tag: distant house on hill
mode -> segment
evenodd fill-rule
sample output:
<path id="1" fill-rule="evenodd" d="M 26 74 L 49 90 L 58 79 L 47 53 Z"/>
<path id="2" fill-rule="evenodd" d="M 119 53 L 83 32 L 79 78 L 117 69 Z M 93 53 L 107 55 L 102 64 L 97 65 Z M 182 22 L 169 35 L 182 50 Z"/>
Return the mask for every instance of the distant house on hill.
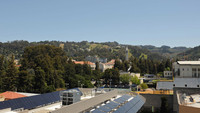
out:
<path id="1" fill-rule="evenodd" d="M 96 64 L 89 61 L 74 61 L 75 64 L 82 64 L 80 65 L 86 64 L 90 66 L 92 70 L 95 70 L 96 66 Z"/>
<path id="2" fill-rule="evenodd" d="M 107 69 L 112 69 L 114 67 L 115 61 L 113 58 L 112 60 L 106 63 L 99 63 L 99 69 L 103 72 Z"/>

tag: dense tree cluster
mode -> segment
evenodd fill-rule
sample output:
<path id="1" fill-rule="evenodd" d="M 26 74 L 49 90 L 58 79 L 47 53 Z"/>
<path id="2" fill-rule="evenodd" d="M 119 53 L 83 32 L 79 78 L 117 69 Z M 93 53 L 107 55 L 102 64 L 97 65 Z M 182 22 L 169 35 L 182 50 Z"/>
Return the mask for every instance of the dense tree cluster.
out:
<path id="1" fill-rule="evenodd" d="M 160 61 L 152 59 L 153 56 L 146 50 L 141 49 L 133 46 L 129 46 L 130 50 L 130 57 L 129 61 L 124 61 L 125 55 L 125 48 L 119 47 L 119 44 L 115 42 L 103 43 L 105 44 L 84 41 L 79 43 L 73 42 L 66 42 L 64 49 L 57 47 L 62 42 L 52 41 L 50 42 L 48 41 L 36 43 L 31 43 L 24 41 L 14 41 L 16 42 L 6 43 L 7 44 L 0 43 L 1 48 L 0 52 L 6 55 L 10 52 L 4 50 L 10 50 L 12 54 L 14 54 L 17 59 L 20 58 L 21 67 L 19 68 L 15 67 L 14 59 L 15 59 L 13 55 L 3 56 L 0 56 L 0 92 L 8 90 L 14 91 L 29 92 L 42 93 L 55 91 L 55 90 L 64 88 L 85 87 L 93 87 L 93 84 L 91 84 L 91 80 L 96 82 L 94 85 L 99 86 L 103 80 L 106 85 L 109 85 L 111 80 L 112 85 L 119 85 L 120 81 L 127 85 L 130 80 L 135 84 L 139 84 L 138 78 L 129 78 L 126 76 L 120 77 L 119 70 L 134 72 L 135 73 L 142 73 L 142 75 L 147 73 L 152 74 L 156 74 L 165 70 L 171 70 L 171 61 L 168 59 L 163 59 Z M 110 59 L 114 58 L 116 59 L 115 64 L 113 69 L 107 69 L 103 74 L 99 69 L 99 64 L 97 61 L 95 70 L 91 70 L 91 67 L 86 64 L 82 65 L 78 64 L 75 64 L 69 56 L 73 56 L 73 58 L 83 60 L 84 57 L 88 55 L 97 55 L 107 57 Z M 18 51 L 18 46 L 22 48 L 23 52 Z M 11 44 L 13 44 L 10 49 L 5 49 Z M 91 50 L 85 50 L 89 48 Z M 118 60 L 121 58 L 123 60 Z"/>
<path id="2" fill-rule="evenodd" d="M 4 56 L 0 56 L 0 91 L 9 90 L 16 90 L 18 86 L 18 81 L 17 83 L 18 75 L 18 71 L 16 67 L 15 68 L 14 57 L 13 55 L 10 59 L 5 59 L 5 57 Z"/>
<path id="3" fill-rule="evenodd" d="M 163 73 L 163 71 L 167 70 L 171 70 L 172 68 L 172 62 L 174 62 L 169 59 L 164 60 L 160 61 L 155 60 L 147 59 L 132 57 L 131 57 L 129 61 L 122 61 L 118 59 L 115 62 L 114 68 L 116 68 L 120 70 L 133 72 L 134 73 L 141 73 L 142 75 L 147 74 L 155 74 L 157 75 L 159 73 Z"/>
<path id="4" fill-rule="evenodd" d="M 9 59 L 8 59 L 3 56 L 0 57 L 0 86 L 1 91 L 11 90 L 14 91 L 31 92 L 42 93 L 54 91 L 59 88 L 64 88 L 66 87 L 71 88 L 80 86 L 85 87 L 93 87 L 93 86 L 90 81 L 93 77 L 96 80 L 101 78 L 100 71 L 98 70 L 91 71 L 91 67 L 85 64 L 84 65 L 74 64 L 71 59 L 66 56 L 64 51 L 60 48 L 54 46 L 46 45 L 41 45 L 37 46 L 27 47 L 24 51 L 24 53 L 20 61 L 21 62 L 21 66 L 18 70 L 15 65 L 14 60 L 14 56 Z"/>

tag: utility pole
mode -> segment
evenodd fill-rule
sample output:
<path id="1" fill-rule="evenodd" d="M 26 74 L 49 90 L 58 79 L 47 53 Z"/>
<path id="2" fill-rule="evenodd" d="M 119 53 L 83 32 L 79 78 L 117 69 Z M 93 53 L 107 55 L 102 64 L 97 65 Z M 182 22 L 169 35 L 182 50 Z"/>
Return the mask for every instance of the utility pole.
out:
<path id="1" fill-rule="evenodd" d="M 111 83 L 112 79 L 108 79 L 110 80 L 110 92 L 111 90 Z"/>

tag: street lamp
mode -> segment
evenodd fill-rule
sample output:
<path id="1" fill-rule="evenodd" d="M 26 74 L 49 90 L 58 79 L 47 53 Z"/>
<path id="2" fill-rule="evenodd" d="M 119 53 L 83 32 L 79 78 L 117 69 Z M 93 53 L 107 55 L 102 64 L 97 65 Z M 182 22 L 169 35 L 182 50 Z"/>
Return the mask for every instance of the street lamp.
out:
<path id="1" fill-rule="evenodd" d="M 111 85 L 112 79 L 109 79 L 110 83 L 110 91 L 111 89 Z"/>
<path id="2" fill-rule="evenodd" d="M 79 85 L 80 81 L 78 81 L 78 87 L 79 89 Z"/>
<path id="3" fill-rule="evenodd" d="M 66 83 L 66 89 L 68 89 L 69 83 Z"/>

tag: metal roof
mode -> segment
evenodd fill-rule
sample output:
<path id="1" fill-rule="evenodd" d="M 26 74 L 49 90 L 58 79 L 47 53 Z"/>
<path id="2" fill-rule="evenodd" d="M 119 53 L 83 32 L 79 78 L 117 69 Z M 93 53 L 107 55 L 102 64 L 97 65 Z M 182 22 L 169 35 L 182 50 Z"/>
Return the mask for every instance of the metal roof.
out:
<path id="1" fill-rule="evenodd" d="M 10 100 L 6 101 L 0 102 L 0 110 L 2 109 L 11 108 L 11 110 L 20 109 L 34 109 L 34 108 L 43 106 L 57 102 L 61 101 L 60 100 L 60 91 L 55 91 L 57 92 L 48 93 L 34 96 L 26 97 L 15 99 Z M 78 90 L 79 92 L 79 89 L 78 88 L 74 88 L 74 90 Z"/>
<path id="2" fill-rule="evenodd" d="M 177 61 L 178 64 L 183 65 L 200 65 L 200 61 Z"/>
<path id="3" fill-rule="evenodd" d="M 103 113 L 102 112 L 106 113 L 110 112 L 117 113 L 137 113 L 140 108 L 142 107 L 145 102 L 145 99 L 139 95 L 138 95 L 135 97 L 133 97 L 129 95 L 124 95 L 120 97 L 98 108 L 91 112 L 94 113 L 101 113 L 99 112 Z M 123 103 L 121 103 L 115 104 L 117 103 L 116 100 L 123 100 Z M 108 106 L 113 105 L 115 106 L 110 107 Z"/>
<path id="4" fill-rule="evenodd" d="M 174 88 L 172 87 L 186 87 L 193 88 L 197 88 L 197 84 L 198 85 L 200 86 L 200 78 L 174 78 L 174 81 L 170 82 L 165 81 L 159 82 L 157 82 L 157 86 L 156 89 L 171 90 Z"/>

